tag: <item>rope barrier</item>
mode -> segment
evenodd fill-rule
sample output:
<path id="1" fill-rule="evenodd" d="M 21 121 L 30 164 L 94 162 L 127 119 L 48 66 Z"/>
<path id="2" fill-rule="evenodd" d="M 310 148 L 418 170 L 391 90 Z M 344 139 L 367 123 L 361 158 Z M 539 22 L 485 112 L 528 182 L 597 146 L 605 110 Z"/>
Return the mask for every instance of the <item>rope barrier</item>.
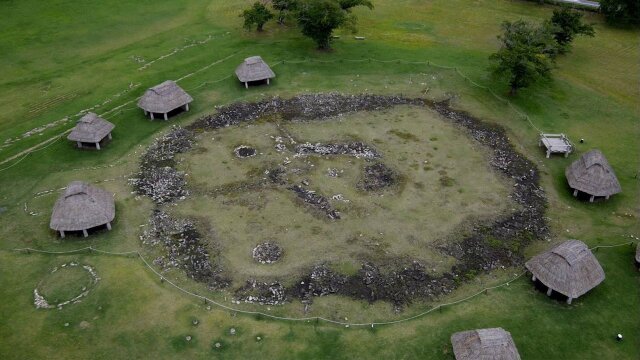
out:
<path id="1" fill-rule="evenodd" d="M 347 327 L 370 327 L 396 324 L 413 320 L 424 316 L 437 310 L 471 300 L 476 297 L 489 291 L 508 286 L 526 274 L 526 270 L 521 272 L 511 279 L 495 286 L 485 287 L 481 290 L 464 298 L 446 303 L 442 303 L 430 309 L 409 317 L 396 320 L 386 321 L 378 321 L 354 323 L 330 319 L 318 316 L 310 317 L 284 317 L 257 311 L 244 310 L 235 308 L 221 303 L 207 297 L 183 288 L 168 279 L 149 264 L 149 263 L 139 251 L 112 252 L 89 247 L 65 251 L 52 251 L 29 248 L 17 248 L 12 250 L 16 252 L 37 253 L 56 255 L 76 254 L 82 252 L 99 253 L 107 255 L 120 256 L 128 256 L 135 255 L 140 258 L 144 265 L 162 280 L 183 293 L 212 304 L 222 309 L 242 314 L 261 316 L 276 320 L 302 322 L 307 321 L 319 321 Z M 593 246 L 590 250 L 601 248 L 611 248 L 630 245 L 635 242 L 627 242 L 619 244 Z"/>

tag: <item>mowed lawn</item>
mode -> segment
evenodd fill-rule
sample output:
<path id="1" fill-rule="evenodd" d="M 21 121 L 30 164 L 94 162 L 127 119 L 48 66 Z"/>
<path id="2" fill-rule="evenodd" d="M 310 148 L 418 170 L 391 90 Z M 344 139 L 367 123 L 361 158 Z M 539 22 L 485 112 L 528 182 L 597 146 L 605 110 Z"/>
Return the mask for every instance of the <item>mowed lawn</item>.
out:
<path id="1" fill-rule="evenodd" d="M 625 243 L 640 235 L 638 225 L 639 94 L 638 31 L 608 28 L 597 14 L 587 13 L 587 21 L 596 23 L 596 38 L 577 38 L 572 53 L 560 58 L 552 80 L 523 91 L 512 101 L 542 131 L 567 133 L 577 143 L 577 155 L 596 147 L 604 152 L 619 177 L 624 192 L 605 203 L 587 204 L 573 200 L 564 179 L 564 168 L 578 157 L 546 159 L 537 146 L 537 129 L 483 89 L 472 86 L 453 72 L 433 66 L 395 62 L 381 63 L 367 59 L 424 61 L 455 68 L 502 96 L 508 91 L 505 84 L 488 76 L 488 55 L 499 46 L 495 37 L 503 20 L 543 21 L 553 9 L 530 2 L 494 0 L 375 1 L 374 11 L 357 9 L 360 32 L 368 40 L 356 42 L 348 32 L 335 42 L 333 52 L 320 53 L 294 29 L 269 24 L 263 34 L 243 31 L 238 14 L 250 1 L 101 1 L 2 1 L 3 20 L 0 24 L 0 162 L 70 129 L 81 110 L 91 108 L 115 123 L 114 141 L 102 152 L 76 151 L 64 138 L 27 157 L 20 156 L 0 166 L 0 330 L 2 358 L 276 358 L 451 358 L 450 333 L 471 328 L 501 326 L 511 332 L 523 359 L 640 359 L 640 274 L 633 266 L 633 247 L 604 248 L 595 253 L 608 275 L 603 285 L 568 306 L 535 290 L 526 277 L 470 301 L 401 324 L 362 329 L 338 327 L 321 323 L 293 323 L 246 316 L 212 308 L 163 284 L 136 258 L 95 255 L 54 256 L 14 253 L 11 249 L 28 246 L 58 251 L 93 246 L 116 252 L 139 249 L 138 235 L 152 206 L 135 198 L 126 182 L 143 147 L 172 124 L 184 124 L 214 110 L 214 106 L 236 101 L 316 91 L 373 92 L 444 98 L 456 94 L 453 105 L 506 127 L 517 148 L 538 164 L 549 200 L 548 215 L 553 234 L 551 240 L 534 242 L 526 252 L 530 256 L 566 238 L 578 238 L 593 246 Z M 112 233 L 60 241 L 48 230 L 49 213 L 57 193 L 35 198 L 33 193 L 62 187 L 71 180 L 106 181 L 100 185 L 116 193 L 118 216 Z M 35 310 L 32 289 L 56 266 L 71 260 L 94 265 L 102 279 L 85 301 L 59 310 Z M 178 82 L 195 98 L 191 112 L 169 122 L 149 122 L 135 106 L 135 100 L 146 88 L 167 79 L 177 80 L 194 73 Z M 317 299 L 312 315 L 363 320 L 360 311 L 371 321 L 400 318 L 421 312 L 429 304 L 417 304 L 396 315 L 384 304 L 369 305 L 339 298 Z M 278 77 L 271 86 L 244 90 L 230 75 L 244 57 L 258 54 L 273 64 Z M 519 268 L 480 277 L 442 302 L 458 299 L 484 286 L 504 280 Z M 302 315 L 300 304 L 273 310 L 285 315 Z M 623 333 L 625 341 L 615 342 L 615 333 Z"/>

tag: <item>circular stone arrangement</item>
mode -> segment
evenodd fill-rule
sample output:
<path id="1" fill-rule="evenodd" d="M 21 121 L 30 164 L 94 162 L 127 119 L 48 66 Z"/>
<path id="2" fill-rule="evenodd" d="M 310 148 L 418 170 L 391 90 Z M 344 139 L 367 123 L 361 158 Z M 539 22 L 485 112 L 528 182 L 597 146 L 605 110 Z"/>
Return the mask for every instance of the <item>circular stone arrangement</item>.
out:
<path id="1" fill-rule="evenodd" d="M 234 150 L 235 155 L 240 158 L 245 158 L 254 156 L 257 154 L 257 150 L 251 147 L 244 145 L 243 145 L 236 147 Z"/>
<path id="2" fill-rule="evenodd" d="M 254 260 L 260 263 L 264 264 L 268 264 L 273 263 L 277 261 L 281 258 L 283 252 L 281 248 L 275 243 L 266 242 L 256 246 L 252 252 L 252 256 Z"/>
<path id="3" fill-rule="evenodd" d="M 285 122 L 317 121 L 360 111 L 379 111 L 401 105 L 416 106 L 434 111 L 447 122 L 464 131 L 470 140 L 488 150 L 489 167 L 514 183 L 509 198 L 517 204 L 509 214 L 501 215 L 474 226 L 474 231 L 462 233 L 455 241 L 438 249 L 446 256 L 454 258 L 457 263 L 441 275 L 432 273 L 427 260 L 409 259 L 405 262 L 382 263 L 364 262 L 356 273 L 343 274 L 326 267 L 310 269 L 299 274 L 295 285 L 286 287 L 277 281 L 248 279 L 244 285 L 233 289 L 236 305 L 241 301 L 266 305 L 282 304 L 296 297 L 309 305 L 313 297 L 336 294 L 372 302 L 380 300 L 392 302 L 397 309 L 417 299 L 434 299 L 451 292 L 468 278 L 497 269 L 522 264 L 524 260 L 524 247 L 533 240 L 546 237 L 549 231 L 545 213 L 547 202 L 544 190 L 540 186 L 537 166 L 516 150 L 503 127 L 482 121 L 463 111 L 453 109 L 447 100 L 437 102 L 426 99 L 379 95 L 345 95 L 332 93 L 300 95 L 289 99 L 273 98 L 251 103 L 236 103 L 220 108 L 213 114 L 202 117 L 185 128 L 175 128 L 151 145 L 141 159 L 140 169 L 132 183 L 138 194 L 152 197 L 157 207 L 150 217 L 150 228 L 145 231 L 143 243 L 164 246 L 170 266 L 183 269 L 190 278 L 206 284 L 211 289 L 226 289 L 232 284 L 223 265 L 214 260 L 220 257 L 220 250 L 215 247 L 211 251 L 206 247 L 207 240 L 191 219 L 170 216 L 162 210 L 165 205 L 187 198 L 182 193 L 168 192 L 161 198 L 154 197 L 146 189 L 164 185 L 165 179 L 153 176 L 158 169 L 168 167 L 182 178 L 177 187 L 187 194 L 185 174 L 177 170 L 178 155 L 190 152 L 195 142 L 196 134 L 253 122 L 263 117 L 277 115 Z M 257 186 L 279 186 L 295 192 L 298 197 L 307 203 L 325 206 L 324 198 L 298 185 L 292 185 L 280 180 L 281 171 L 273 170 Z M 394 176 L 391 168 L 373 167 L 366 172 L 374 179 L 374 189 Z M 185 240 L 178 248 L 173 246 L 176 235 Z M 253 184 L 242 183 L 237 189 L 243 191 L 250 189 Z M 241 146 L 235 149 L 238 157 L 241 148 L 252 148 Z M 325 207 L 332 214 L 333 209 Z"/>
<path id="4" fill-rule="evenodd" d="M 89 265 L 84 265 L 74 262 L 69 262 L 61 265 L 52 269 L 48 276 L 40 282 L 34 290 L 34 304 L 36 308 L 42 308 L 49 309 L 56 308 L 60 309 L 66 305 L 80 302 L 82 298 L 87 296 L 93 286 L 95 286 L 100 279 L 97 274 L 94 268 Z M 74 285 L 77 290 L 71 292 L 71 295 L 61 294 L 65 299 L 52 299 L 54 293 L 60 292 L 62 286 L 74 288 Z M 78 277 L 85 277 L 88 281 L 83 284 L 74 283 L 79 281 Z M 71 278 L 70 282 L 68 278 Z"/>

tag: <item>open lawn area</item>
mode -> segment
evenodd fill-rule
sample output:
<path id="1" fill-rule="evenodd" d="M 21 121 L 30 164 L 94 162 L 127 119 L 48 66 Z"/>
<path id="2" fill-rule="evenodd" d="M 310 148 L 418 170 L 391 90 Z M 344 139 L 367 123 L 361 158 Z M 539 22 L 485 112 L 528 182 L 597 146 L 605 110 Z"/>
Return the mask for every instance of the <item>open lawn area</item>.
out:
<path id="1" fill-rule="evenodd" d="M 542 81 L 509 98 L 507 84 L 490 76 L 488 56 L 497 50 L 501 21 L 522 19 L 538 23 L 551 16 L 553 6 L 514 0 L 374 0 L 374 10 L 356 8 L 360 40 L 344 29 L 330 51 L 320 51 L 293 26 L 268 23 L 262 33 L 243 30 L 239 13 L 253 2 L 208 0 L 2 1 L 3 20 L 0 24 L 0 253 L 0 353 L 3 359 L 56 358 L 113 358 L 454 359 L 450 336 L 457 331 L 500 326 L 510 332 L 523 359 L 640 359 L 640 274 L 633 260 L 639 237 L 640 79 L 638 30 L 612 28 L 597 13 L 585 12 L 585 20 L 595 25 L 596 37 L 577 37 L 571 52 L 558 58 L 552 80 Z M 544 218 L 550 229 L 544 238 L 525 240 L 526 248 L 498 243 L 489 244 L 527 259 L 569 238 L 586 242 L 607 274 L 601 285 L 567 305 L 562 297 L 548 297 L 531 282 L 522 265 L 465 273 L 445 292 L 397 306 L 386 300 L 370 302 L 343 295 L 316 296 L 310 306 L 293 297 L 283 305 L 236 304 L 234 291 L 249 278 L 293 286 L 304 272 L 321 262 L 340 274 L 355 275 L 364 262 L 405 264 L 417 258 L 437 277 L 461 263 L 444 250 L 483 223 L 521 209 L 510 196 L 518 184 L 491 166 L 491 151 L 431 108 L 405 105 L 374 111 L 358 111 L 318 121 L 284 121 L 276 116 L 211 131 L 196 131 L 194 148 L 178 157 L 177 170 L 185 171 L 189 197 L 161 208 L 173 216 L 194 219 L 213 260 L 232 285 L 217 291 L 188 277 L 182 269 L 166 269 L 157 259 L 161 250 L 142 244 L 155 203 L 135 193 L 130 181 L 139 171 L 140 158 L 151 144 L 175 125 L 187 126 L 229 104 L 328 92 L 389 95 L 443 102 L 484 122 L 504 128 L 513 148 L 536 166 L 547 203 Z M 62 239 L 48 227 L 52 208 L 65 186 L 74 179 L 89 182 L 115 194 L 116 217 L 110 230 L 93 231 L 88 238 L 72 235 Z M 623 191 L 607 201 L 590 202 L 574 198 L 565 178 L 565 168 L 590 149 L 601 149 L 615 171 Z M 173 79 L 195 99 L 189 110 L 167 121 L 150 121 L 135 104 L 148 87 Z M 65 137 L 78 119 L 89 109 L 115 124 L 112 141 L 100 151 L 76 149 Z M 278 76 L 268 85 L 245 88 L 232 73 L 244 57 L 260 54 Z M 363 144 L 381 154 L 377 157 L 299 155 L 294 144 Z M 540 132 L 567 134 L 576 148 L 568 158 L 556 155 L 547 160 L 538 142 Z M 382 164 L 396 175 L 393 185 L 367 192 L 361 188 L 369 165 Z M 305 184 L 341 214 L 338 221 L 303 201 L 291 184 Z M 258 264 L 252 257 L 252 248 L 266 241 L 280 244 L 284 255 L 274 264 Z M 79 301 L 57 309 L 35 308 L 35 288 L 53 305 L 88 291 Z M 267 183 L 272 170 L 286 165 L 287 181 Z M 256 156 L 240 158 L 233 152 L 242 144 L 256 149 Z M 100 280 L 78 267 L 60 267 L 71 263 L 89 266 Z M 180 291 L 173 284 L 208 298 L 208 302 Z M 480 292 L 470 300 L 438 308 Z M 88 247 L 111 253 L 92 251 L 67 252 Z M 370 324 L 413 318 L 388 325 Z M 53 252 L 14 251 L 27 248 Z"/>

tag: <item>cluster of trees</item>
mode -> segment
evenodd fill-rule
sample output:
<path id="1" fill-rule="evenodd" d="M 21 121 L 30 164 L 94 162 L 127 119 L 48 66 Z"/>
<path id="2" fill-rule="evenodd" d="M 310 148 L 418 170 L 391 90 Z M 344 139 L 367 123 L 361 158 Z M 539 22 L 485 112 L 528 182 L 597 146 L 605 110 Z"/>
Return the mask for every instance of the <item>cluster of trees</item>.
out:
<path id="1" fill-rule="evenodd" d="M 257 31 L 262 31 L 265 24 L 276 17 L 278 24 L 283 24 L 290 19 L 294 19 L 300 29 L 302 34 L 314 40 L 320 49 L 329 49 L 333 31 L 338 28 L 347 28 L 355 31 L 356 17 L 351 11 L 355 6 L 365 6 L 372 10 L 373 4 L 368 0 L 272 0 L 268 3 L 256 2 L 249 8 L 243 11 L 240 16 L 244 18 L 244 26 L 247 30 L 255 27 Z"/>
<path id="2" fill-rule="evenodd" d="M 498 76 L 507 78 L 510 86 L 510 94 L 515 95 L 519 89 L 524 88 L 542 78 L 549 78 L 556 58 L 560 55 L 569 52 L 573 39 L 578 35 L 594 36 L 595 32 L 593 26 L 582 21 L 582 13 L 565 8 L 559 10 L 554 10 L 552 17 L 548 20 L 539 25 L 530 24 L 522 20 L 511 22 L 507 21 L 502 24 L 503 33 L 497 37 L 501 42 L 501 47 L 498 52 L 491 55 L 490 59 L 494 62 L 493 73 Z"/>

